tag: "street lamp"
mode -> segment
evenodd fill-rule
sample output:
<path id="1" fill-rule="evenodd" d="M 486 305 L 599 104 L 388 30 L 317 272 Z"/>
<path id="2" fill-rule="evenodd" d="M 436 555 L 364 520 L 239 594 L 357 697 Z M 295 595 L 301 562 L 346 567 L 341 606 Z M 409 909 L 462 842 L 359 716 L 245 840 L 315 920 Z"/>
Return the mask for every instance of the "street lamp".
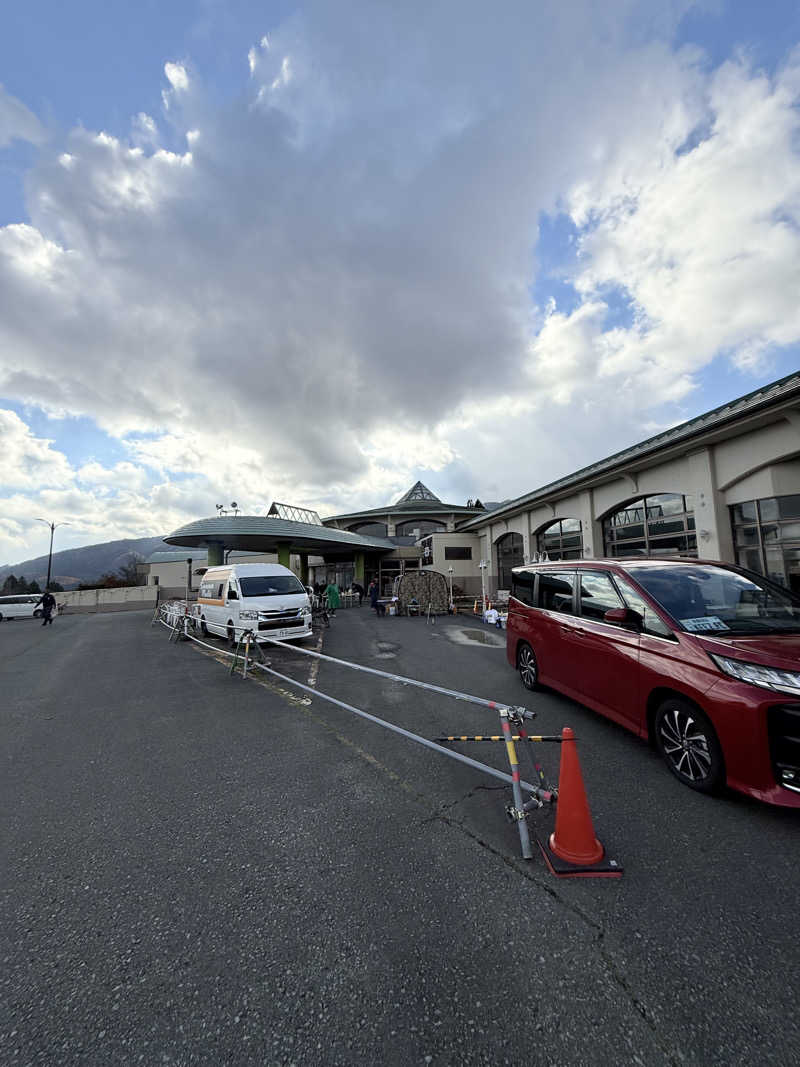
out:
<path id="1" fill-rule="evenodd" d="M 46 592 L 49 588 L 51 577 L 51 573 L 53 546 L 53 538 L 55 527 L 71 524 L 67 522 L 53 523 L 41 518 L 36 518 L 35 521 L 41 521 L 50 528 L 50 541 L 48 561 L 48 570 L 45 590 Z"/>
<path id="2" fill-rule="evenodd" d="M 487 601 L 485 580 L 486 570 L 489 566 L 489 561 L 481 559 L 479 566 L 481 573 L 482 597 L 482 606 L 481 615 L 483 616 L 486 611 Z"/>
<path id="3" fill-rule="evenodd" d="M 454 569 L 451 564 L 448 568 L 450 594 L 449 598 L 451 611 L 454 605 L 453 596 L 453 577 Z"/>

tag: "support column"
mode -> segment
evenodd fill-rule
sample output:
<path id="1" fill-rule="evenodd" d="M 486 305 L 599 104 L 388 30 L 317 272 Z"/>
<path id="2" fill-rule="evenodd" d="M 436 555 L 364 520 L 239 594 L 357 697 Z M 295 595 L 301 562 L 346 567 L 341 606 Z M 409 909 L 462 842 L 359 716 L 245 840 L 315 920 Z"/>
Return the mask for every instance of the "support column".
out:
<path id="1" fill-rule="evenodd" d="M 208 566 L 211 567 L 224 565 L 224 544 L 216 542 L 210 542 L 207 547 L 208 553 Z"/>
<path id="2" fill-rule="evenodd" d="M 354 555 L 354 581 L 365 587 L 365 553 L 356 551 Z"/>
<path id="3" fill-rule="evenodd" d="M 279 542 L 277 546 L 278 562 L 286 568 L 290 568 L 290 553 L 291 545 L 287 542 Z"/>
<path id="4" fill-rule="evenodd" d="M 299 554 L 300 564 L 300 576 L 301 582 L 305 585 L 309 585 L 309 575 L 308 554 L 301 553 Z"/>

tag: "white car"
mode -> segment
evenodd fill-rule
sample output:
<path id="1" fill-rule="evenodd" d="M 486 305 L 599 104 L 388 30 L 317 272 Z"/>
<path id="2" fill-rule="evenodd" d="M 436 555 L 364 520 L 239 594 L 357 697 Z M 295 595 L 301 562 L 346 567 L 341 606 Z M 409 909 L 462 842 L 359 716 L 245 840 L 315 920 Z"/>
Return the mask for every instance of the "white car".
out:
<path id="1" fill-rule="evenodd" d="M 37 606 L 41 598 L 41 594 L 20 594 L 0 597 L 0 621 L 20 618 L 41 617 L 43 613 L 42 608 Z"/>
<path id="2" fill-rule="evenodd" d="M 203 576 L 194 610 L 194 618 L 202 633 L 227 637 L 230 644 L 235 644 L 246 630 L 252 630 L 257 640 L 268 638 L 283 640 L 308 637 L 312 632 L 311 604 L 305 588 L 293 572 L 280 564 L 234 564 L 209 568 Z"/>

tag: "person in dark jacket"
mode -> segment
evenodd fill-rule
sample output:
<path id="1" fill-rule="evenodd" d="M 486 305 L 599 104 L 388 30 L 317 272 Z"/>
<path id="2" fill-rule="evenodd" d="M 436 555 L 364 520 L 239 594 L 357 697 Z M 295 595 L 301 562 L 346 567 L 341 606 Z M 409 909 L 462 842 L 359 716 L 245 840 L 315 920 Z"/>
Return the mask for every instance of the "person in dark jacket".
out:
<path id="1" fill-rule="evenodd" d="M 356 582 L 353 582 L 351 588 L 352 592 L 356 593 L 358 597 L 358 606 L 361 607 L 364 596 L 364 589 L 362 585 Z"/>
<path id="2" fill-rule="evenodd" d="M 379 587 L 376 579 L 373 579 L 368 590 L 371 606 L 376 612 L 377 617 L 378 616 L 385 614 L 385 606 L 379 603 Z"/>
<path id="3" fill-rule="evenodd" d="M 35 607 L 42 607 L 43 620 L 42 625 L 46 626 L 48 623 L 52 625 L 53 618 L 52 617 L 56 607 L 56 602 L 55 598 L 51 592 L 47 589 Z"/>

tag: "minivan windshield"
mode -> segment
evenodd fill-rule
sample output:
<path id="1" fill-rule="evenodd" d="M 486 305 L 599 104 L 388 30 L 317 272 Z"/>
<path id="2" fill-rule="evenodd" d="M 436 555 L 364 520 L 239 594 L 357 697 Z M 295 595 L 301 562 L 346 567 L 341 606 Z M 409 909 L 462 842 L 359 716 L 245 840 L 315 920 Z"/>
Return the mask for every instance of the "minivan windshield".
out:
<path id="1" fill-rule="evenodd" d="M 800 633 L 800 598 L 761 579 L 755 574 L 745 575 L 723 567 L 698 564 L 682 566 L 659 567 L 643 565 L 629 568 L 631 575 L 687 632 L 704 633 L 748 633 L 753 634 Z"/>
<path id="2" fill-rule="evenodd" d="M 286 594 L 305 593 L 305 589 L 296 576 L 279 574 L 274 576 L 240 577 L 239 583 L 243 597 L 263 597 Z"/>

